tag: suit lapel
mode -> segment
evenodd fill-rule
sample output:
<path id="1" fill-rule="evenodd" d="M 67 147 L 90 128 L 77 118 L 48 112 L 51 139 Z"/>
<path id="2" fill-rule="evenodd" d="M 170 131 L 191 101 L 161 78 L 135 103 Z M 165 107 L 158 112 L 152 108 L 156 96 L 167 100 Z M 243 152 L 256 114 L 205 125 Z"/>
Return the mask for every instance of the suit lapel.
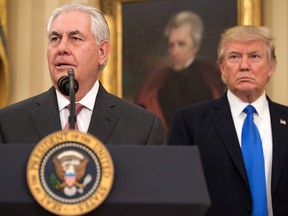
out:
<path id="1" fill-rule="evenodd" d="M 88 132 L 95 136 L 103 142 L 106 142 L 110 136 L 117 122 L 119 117 L 114 108 L 117 104 L 115 98 L 106 91 L 101 84 L 100 85 L 94 108 L 91 119 L 91 122 L 89 127 Z M 56 131 L 61 130 L 61 124 L 59 114 L 57 99 L 54 87 L 52 87 L 38 99 L 35 103 L 35 108 L 31 112 L 31 116 L 35 125 L 36 130 L 40 139 Z"/>
<path id="2" fill-rule="evenodd" d="M 220 136 L 227 151 L 230 156 L 231 159 L 235 165 L 235 166 L 246 183 L 248 186 L 248 182 L 246 173 L 243 161 L 241 150 L 234 124 L 232 116 L 227 98 L 227 96 L 225 95 L 214 103 L 213 106 L 214 108 L 210 115 L 213 123 Z"/>
<path id="3" fill-rule="evenodd" d="M 35 102 L 36 108 L 30 112 L 37 131 L 40 138 L 41 139 L 50 134 L 58 130 L 61 130 L 61 126 L 59 114 L 58 105 L 55 91 L 54 87 L 51 87 L 48 91 L 41 96 L 38 101 Z"/>
<path id="4" fill-rule="evenodd" d="M 287 130 L 288 124 L 288 117 L 287 111 L 284 110 L 283 107 L 278 105 L 274 103 L 269 100 L 269 106 L 271 118 L 271 123 L 273 139 L 273 147 L 272 178 L 272 192 L 274 192 L 276 188 L 285 162 L 285 158 L 287 154 L 288 148 L 287 142 L 288 138 Z"/>
<path id="5" fill-rule="evenodd" d="M 119 116 L 116 112 L 116 106 L 117 104 L 115 98 L 106 91 L 100 83 L 100 84 L 96 100 L 89 127 L 88 132 L 92 134 L 102 141 L 104 143 L 106 143 L 117 123 Z"/>

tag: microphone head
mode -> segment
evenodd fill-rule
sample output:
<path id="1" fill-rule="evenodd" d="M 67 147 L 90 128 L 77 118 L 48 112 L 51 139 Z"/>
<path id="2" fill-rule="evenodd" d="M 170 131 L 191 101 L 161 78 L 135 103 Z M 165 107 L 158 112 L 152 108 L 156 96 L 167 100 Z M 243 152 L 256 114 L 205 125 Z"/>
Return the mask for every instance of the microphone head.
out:
<path id="1" fill-rule="evenodd" d="M 68 76 L 64 76 L 62 77 L 58 80 L 57 85 L 61 93 L 67 96 L 71 95 L 70 94 L 70 93 L 69 77 Z M 77 80 L 74 79 L 74 88 L 75 94 L 78 90 L 79 86 Z"/>

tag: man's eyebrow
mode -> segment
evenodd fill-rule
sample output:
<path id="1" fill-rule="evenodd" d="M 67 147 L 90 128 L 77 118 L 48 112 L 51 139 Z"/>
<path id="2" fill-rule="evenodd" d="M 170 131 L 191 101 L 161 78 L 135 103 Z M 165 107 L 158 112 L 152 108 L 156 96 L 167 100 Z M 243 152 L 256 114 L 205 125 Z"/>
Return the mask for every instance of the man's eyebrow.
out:
<path id="1" fill-rule="evenodd" d="M 62 36 L 62 34 L 56 31 L 52 31 L 49 35 L 49 37 L 54 36 Z M 67 34 L 70 36 L 72 36 L 77 34 L 81 34 L 82 33 L 78 30 L 74 30 L 76 31 L 72 31 Z"/>
<path id="2" fill-rule="evenodd" d="M 52 31 L 49 35 L 49 37 L 54 36 L 63 36 L 61 34 L 55 31 Z"/>
<path id="3" fill-rule="evenodd" d="M 70 37 L 72 35 L 80 34 L 82 33 L 78 30 L 73 31 L 69 32 Z"/>
<path id="4" fill-rule="evenodd" d="M 254 50 L 253 50 L 248 53 L 250 54 L 261 54 L 262 52 L 262 50 L 258 49 Z"/>
<path id="5" fill-rule="evenodd" d="M 233 50 L 228 52 L 229 55 L 234 54 L 240 54 L 240 52 L 239 51 L 235 51 Z"/>

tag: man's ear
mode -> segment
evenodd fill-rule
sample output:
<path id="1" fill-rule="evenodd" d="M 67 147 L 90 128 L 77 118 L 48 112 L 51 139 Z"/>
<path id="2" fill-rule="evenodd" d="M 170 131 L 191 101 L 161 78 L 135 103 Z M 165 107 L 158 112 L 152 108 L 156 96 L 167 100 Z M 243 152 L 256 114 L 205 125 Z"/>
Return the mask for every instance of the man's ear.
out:
<path id="1" fill-rule="evenodd" d="M 268 72 L 268 76 L 269 78 L 273 76 L 272 75 L 275 73 L 276 67 L 276 62 L 271 62 L 273 63 L 270 63 Z"/>
<path id="2" fill-rule="evenodd" d="M 226 75 L 224 66 L 223 61 L 222 63 L 218 63 L 218 65 L 221 75 L 222 80 L 226 85 Z"/>
<path id="3" fill-rule="evenodd" d="M 99 45 L 99 64 L 102 65 L 104 64 L 108 57 L 109 56 L 111 47 L 110 46 L 110 42 L 106 40 L 104 40 L 100 42 Z"/>
<path id="4" fill-rule="evenodd" d="M 218 67 L 222 75 L 223 70 L 224 72 L 224 67 L 223 63 L 218 63 Z"/>

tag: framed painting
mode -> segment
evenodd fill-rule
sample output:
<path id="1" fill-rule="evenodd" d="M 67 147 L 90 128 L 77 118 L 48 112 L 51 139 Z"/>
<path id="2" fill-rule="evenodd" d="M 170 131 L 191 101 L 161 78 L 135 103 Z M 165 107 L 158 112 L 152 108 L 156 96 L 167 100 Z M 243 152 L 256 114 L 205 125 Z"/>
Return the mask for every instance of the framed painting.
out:
<path id="1" fill-rule="evenodd" d="M 163 39 L 163 32 L 167 19 L 177 12 L 183 10 L 190 10 L 198 14 L 203 19 L 204 25 L 204 35 L 202 44 L 199 55 L 215 62 L 217 46 L 221 32 L 227 28 L 236 25 L 248 25 L 250 24 L 261 25 L 261 0 L 222 0 L 218 1 L 210 0 L 116 0 L 96 0 L 96 4 L 103 12 L 109 24 L 111 32 L 111 42 L 112 50 L 108 64 L 100 79 L 108 91 L 127 100 L 132 102 L 138 87 L 140 83 L 155 65 L 156 60 L 164 56 L 166 51 L 165 43 Z"/>

